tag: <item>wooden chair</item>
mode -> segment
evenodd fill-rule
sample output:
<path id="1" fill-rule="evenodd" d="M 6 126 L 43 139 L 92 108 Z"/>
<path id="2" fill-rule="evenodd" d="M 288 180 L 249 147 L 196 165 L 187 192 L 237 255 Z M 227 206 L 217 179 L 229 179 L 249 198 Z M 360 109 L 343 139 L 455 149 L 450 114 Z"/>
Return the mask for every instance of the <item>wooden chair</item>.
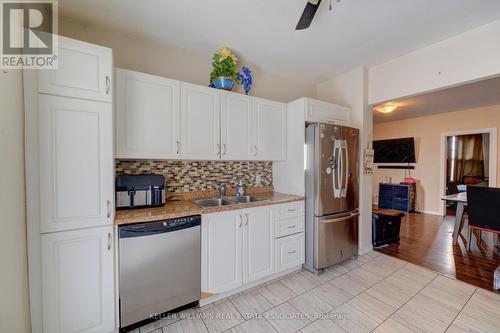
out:
<path id="1" fill-rule="evenodd" d="M 467 251 L 470 250 L 472 234 L 473 230 L 492 232 L 498 235 L 500 234 L 500 188 L 485 187 L 477 186 L 467 186 L 467 193 L 468 214 L 469 232 L 469 239 L 467 247 Z"/>

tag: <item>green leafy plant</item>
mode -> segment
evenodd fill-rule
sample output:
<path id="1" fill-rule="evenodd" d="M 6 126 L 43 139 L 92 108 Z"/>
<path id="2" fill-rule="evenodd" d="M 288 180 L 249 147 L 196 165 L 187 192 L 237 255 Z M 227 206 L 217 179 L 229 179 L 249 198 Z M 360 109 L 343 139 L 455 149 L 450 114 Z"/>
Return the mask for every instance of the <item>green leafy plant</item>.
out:
<path id="1" fill-rule="evenodd" d="M 210 74 L 210 82 L 212 82 L 219 77 L 232 78 L 236 83 L 237 66 L 238 60 L 234 54 L 227 48 L 222 48 L 214 54 L 212 60 L 212 66 L 213 68 Z"/>

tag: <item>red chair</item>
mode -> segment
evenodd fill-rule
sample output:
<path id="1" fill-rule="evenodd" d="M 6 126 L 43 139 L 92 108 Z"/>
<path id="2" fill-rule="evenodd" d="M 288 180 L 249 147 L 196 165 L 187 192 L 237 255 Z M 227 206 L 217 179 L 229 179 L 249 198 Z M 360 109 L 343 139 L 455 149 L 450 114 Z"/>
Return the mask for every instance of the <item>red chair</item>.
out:
<path id="1" fill-rule="evenodd" d="M 468 219 L 469 229 L 469 239 L 467 249 L 469 252 L 471 241 L 472 231 L 477 230 L 496 233 L 495 234 L 500 234 L 500 188 L 485 187 L 477 186 L 468 186 L 467 189 Z"/>

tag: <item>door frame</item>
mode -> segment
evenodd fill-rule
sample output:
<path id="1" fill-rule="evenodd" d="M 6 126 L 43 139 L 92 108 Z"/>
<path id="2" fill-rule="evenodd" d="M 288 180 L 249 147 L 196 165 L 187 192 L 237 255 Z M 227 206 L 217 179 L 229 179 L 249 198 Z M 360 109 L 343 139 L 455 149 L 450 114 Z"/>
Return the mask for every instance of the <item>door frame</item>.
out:
<path id="1" fill-rule="evenodd" d="M 489 134 L 490 138 L 489 153 L 489 186 L 494 187 L 497 185 L 497 128 L 484 128 L 482 129 L 478 129 L 446 132 L 442 132 L 440 138 L 440 185 L 439 203 L 439 214 L 445 217 L 446 205 L 445 201 L 441 200 L 442 196 L 446 194 L 446 184 L 445 180 L 446 174 L 446 161 L 447 155 L 446 144 L 446 138 L 449 136 L 454 136 L 476 134 Z"/>

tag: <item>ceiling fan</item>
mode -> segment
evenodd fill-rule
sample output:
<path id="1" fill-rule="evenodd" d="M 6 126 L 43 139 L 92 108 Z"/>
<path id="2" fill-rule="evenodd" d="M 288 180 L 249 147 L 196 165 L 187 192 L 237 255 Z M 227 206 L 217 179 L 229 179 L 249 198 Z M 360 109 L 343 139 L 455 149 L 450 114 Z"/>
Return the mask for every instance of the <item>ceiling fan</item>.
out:
<path id="1" fill-rule="evenodd" d="M 316 13 L 316 12 L 320 5 L 322 0 L 308 0 L 306 4 L 305 8 L 303 12 L 295 29 L 296 30 L 300 30 L 307 29 L 310 25 Z M 330 10 L 332 10 L 332 0 L 330 0 L 329 9 Z M 336 0 L 337 4 L 338 3 L 342 0 Z"/>

